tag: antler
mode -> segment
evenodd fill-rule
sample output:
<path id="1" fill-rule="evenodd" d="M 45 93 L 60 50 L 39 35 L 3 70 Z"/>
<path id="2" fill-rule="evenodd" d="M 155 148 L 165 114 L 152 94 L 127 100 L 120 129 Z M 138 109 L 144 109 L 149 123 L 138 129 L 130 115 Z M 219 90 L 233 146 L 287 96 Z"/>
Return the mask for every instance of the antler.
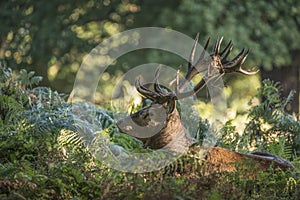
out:
<path id="1" fill-rule="evenodd" d="M 236 72 L 237 72 L 248 75 L 253 75 L 257 73 L 259 71 L 247 71 L 241 68 L 242 65 L 245 61 L 248 55 L 249 51 L 249 48 L 248 50 L 242 49 L 238 55 L 234 58 L 232 60 L 228 61 L 227 58 L 233 48 L 232 41 L 229 41 L 229 42 L 223 50 L 223 51 L 219 53 L 221 44 L 223 39 L 223 37 L 222 37 L 216 41 L 214 48 L 214 52 L 213 56 L 211 55 L 212 59 L 214 57 L 219 57 L 221 60 L 222 68 L 219 68 L 221 74 L 225 73 Z M 222 59 L 223 54 L 225 54 L 223 58 Z"/>
<path id="2" fill-rule="evenodd" d="M 179 69 L 176 76 L 175 87 L 175 92 L 178 99 L 187 97 L 192 95 L 196 93 L 203 88 L 206 83 L 214 77 L 222 75 L 226 73 L 237 72 L 247 75 L 252 75 L 257 73 L 259 71 L 248 71 L 244 70 L 241 66 L 245 61 L 248 55 L 249 50 L 242 49 L 238 55 L 231 60 L 226 60 L 232 50 L 233 46 L 232 41 L 229 42 L 224 49 L 220 53 L 221 44 L 223 40 L 223 37 L 217 40 L 215 44 L 213 49 L 213 53 L 206 57 L 205 58 L 205 53 L 209 44 L 210 38 L 209 37 L 202 51 L 198 60 L 194 66 L 193 63 L 199 34 L 197 34 L 193 47 L 190 54 L 188 68 L 187 73 L 184 80 L 182 84 L 179 84 Z M 190 81 L 198 74 L 199 74 L 204 65 L 205 68 L 207 65 L 207 72 L 196 86 L 191 91 L 181 92 L 186 88 L 186 84 Z"/>
<path id="3" fill-rule="evenodd" d="M 176 96 L 175 94 L 171 92 L 167 92 L 167 93 L 161 88 L 159 83 L 158 81 L 159 73 L 159 69 L 156 70 L 155 76 L 154 91 L 150 90 L 150 89 L 140 84 L 140 77 L 136 79 L 135 86 L 138 92 L 148 98 L 152 100 L 153 102 L 161 104 L 166 102 L 171 98 L 176 98 Z"/>
<path id="4" fill-rule="evenodd" d="M 213 49 L 213 53 L 205 55 L 209 44 L 210 39 L 209 37 L 198 59 L 193 66 L 196 48 L 198 41 L 199 34 L 197 34 L 189 57 L 188 68 L 187 73 L 184 80 L 180 84 L 179 77 L 179 69 L 177 72 L 175 83 L 175 94 L 171 92 L 165 93 L 161 88 L 158 82 L 159 70 L 157 70 L 155 76 L 154 91 L 151 90 L 144 86 L 140 84 L 140 79 L 138 78 L 135 85 L 139 93 L 157 103 L 163 103 L 167 101 L 171 97 L 176 99 L 176 100 L 191 96 L 201 90 L 209 80 L 210 81 L 212 78 L 220 76 L 227 73 L 236 72 L 241 73 L 247 75 L 252 75 L 257 73 L 259 71 L 246 71 L 241 67 L 245 61 L 249 53 L 249 50 L 242 49 L 237 56 L 230 60 L 227 60 L 228 57 L 233 48 L 232 40 L 228 42 L 228 43 L 222 51 L 220 51 L 223 37 L 219 38 L 216 42 Z M 192 90 L 184 92 L 183 91 L 186 87 L 188 82 L 192 80 L 195 76 L 205 69 L 207 67 L 207 71 L 201 80 L 196 84 Z"/>

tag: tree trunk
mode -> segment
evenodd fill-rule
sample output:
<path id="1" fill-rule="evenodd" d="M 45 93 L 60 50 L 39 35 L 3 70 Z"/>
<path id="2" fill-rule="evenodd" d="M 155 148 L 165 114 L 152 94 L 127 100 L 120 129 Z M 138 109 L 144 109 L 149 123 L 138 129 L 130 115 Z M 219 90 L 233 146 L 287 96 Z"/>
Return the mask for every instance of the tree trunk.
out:
<path id="1" fill-rule="evenodd" d="M 291 90 L 295 90 L 297 92 L 295 93 L 293 101 L 289 104 L 288 104 L 286 108 L 287 112 L 291 114 L 294 113 L 299 113 L 299 79 L 300 57 L 300 50 L 296 50 L 291 52 L 292 64 L 289 66 L 283 66 L 279 68 L 275 68 L 274 67 L 272 71 L 266 71 L 268 70 L 261 69 L 261 79 L 263 80 L 268 78 L 277 82 L 281 83 L 283 89 L 282 94 L 283 97 L 287 97 Z"/>

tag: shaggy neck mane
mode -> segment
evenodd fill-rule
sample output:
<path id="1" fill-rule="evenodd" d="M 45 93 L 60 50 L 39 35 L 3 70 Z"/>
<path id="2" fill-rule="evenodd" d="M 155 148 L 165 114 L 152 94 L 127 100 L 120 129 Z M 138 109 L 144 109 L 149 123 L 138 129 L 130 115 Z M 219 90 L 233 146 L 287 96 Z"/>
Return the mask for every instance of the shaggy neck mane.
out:
<path id="1" fill-rule="evenodd" d="M 194 143 L 192 139 L 187 136 L 187 132 L 182 123 L 178 112 L 175 108 L 174 111 L 168 115 L 167 119 L 166 120 L 165 125 L 158 134 L 155 135 L 145 141 L 145 147 L 149 147 L 153 149 L 160 149 L 162 148 L 170 150 L 175 152 L 182 153 L 186 152 L 190 146 Z"/>

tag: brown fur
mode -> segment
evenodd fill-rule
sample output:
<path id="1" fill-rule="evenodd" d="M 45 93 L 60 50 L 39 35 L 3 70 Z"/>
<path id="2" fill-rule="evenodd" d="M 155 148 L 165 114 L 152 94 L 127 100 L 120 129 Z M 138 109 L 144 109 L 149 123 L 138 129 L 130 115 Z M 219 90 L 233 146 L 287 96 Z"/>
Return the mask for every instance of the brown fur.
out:
<path id="1" fill-rule="evenodd" d="M 204 159 L 204 165 L 205 173 L 218 172 L 234 172 L 243 171 L 248 173 L 247 176 L 255 176 L 258 172 L 271 170 L 276 169 L 280 169 L 286 171 L 295 167 L 289 162 L 279 157 L 269 154 L 266 156 L 262 156 L 251 154 L 244 154 L 228 150 L 224 148 L 218 147 L 213 147 L 209 148 L 204 148 L 208 151 Z M 196 154 L 202 149 L 197 145 L 195 145 L 190 148 L 191 154 Z"/>

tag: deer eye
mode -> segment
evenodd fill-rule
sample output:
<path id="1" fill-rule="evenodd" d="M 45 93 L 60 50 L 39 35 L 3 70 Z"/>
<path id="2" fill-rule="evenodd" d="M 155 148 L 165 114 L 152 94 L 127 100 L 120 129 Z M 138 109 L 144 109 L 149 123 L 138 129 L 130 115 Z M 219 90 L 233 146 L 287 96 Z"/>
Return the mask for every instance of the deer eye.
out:
<path id="1" fill-rule="evenodd" d="M 142 113 L 141 116 L 143 119 L 146 119 L 148 115 L 147 113 Z"/>

